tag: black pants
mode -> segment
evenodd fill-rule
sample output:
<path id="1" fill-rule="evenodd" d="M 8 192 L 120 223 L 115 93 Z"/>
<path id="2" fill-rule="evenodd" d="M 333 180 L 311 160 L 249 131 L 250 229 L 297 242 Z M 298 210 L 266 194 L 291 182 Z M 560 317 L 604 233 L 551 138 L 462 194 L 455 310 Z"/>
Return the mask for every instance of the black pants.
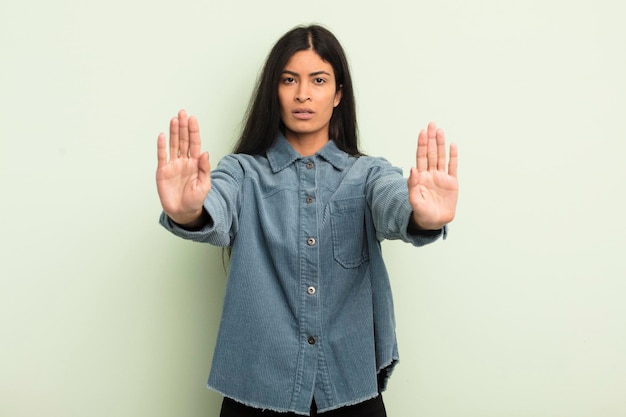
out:
<path id="1" fill-rule="evenodd" d="M 310 416 L 339 417 L 387 417 L 381 394 L 377 397 L 355 405 L 345 407 L 319 414 L 314 401 L 312 405 Z M 220 417 L 287 417 L 298 416 L 294 413 L 282 413 L 266 410 L 265 411 L 243 405 L 229 398 L 224 398 L 220 415 Z"/>

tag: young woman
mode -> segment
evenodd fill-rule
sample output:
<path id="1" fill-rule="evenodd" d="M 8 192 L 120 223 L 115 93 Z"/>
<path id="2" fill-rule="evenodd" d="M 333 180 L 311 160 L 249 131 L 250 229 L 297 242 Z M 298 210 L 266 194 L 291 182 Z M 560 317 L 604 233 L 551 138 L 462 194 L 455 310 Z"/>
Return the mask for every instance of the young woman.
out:
<path id="1" fill-rule="evenodd" d="M 443 132 L 432 123 L 419 134 L 416 163 L 407 179 L 384 159 L 365 156 L 359 151 L 352 83 L 345 54 L 337 39 L 322 26 L 297 27 L 280 38 L 269 54 L 247 114 L 247 121 L 233 154 L 225 157 L 211 172 L 207 153 L 202 153 L 198 122 L 183 111 L 170 121 L 169 160 L 165 134 L 158 135 L 157 187 L 163 209 L 161 225 L 180 237 L 230 248 L 231 253 L 223 312 L 208 386 L 225 395 L 221 416 L 323 415 L 328 416 L 386 416 L 380 394 L 398 358 L 392 295 L 380 245 L 382 239 L 401 239 L 418 247 L 446 235 L 446 225 L 454 218 L 458 191 L 456 146 L 451 145 L 448 163 Z"/>

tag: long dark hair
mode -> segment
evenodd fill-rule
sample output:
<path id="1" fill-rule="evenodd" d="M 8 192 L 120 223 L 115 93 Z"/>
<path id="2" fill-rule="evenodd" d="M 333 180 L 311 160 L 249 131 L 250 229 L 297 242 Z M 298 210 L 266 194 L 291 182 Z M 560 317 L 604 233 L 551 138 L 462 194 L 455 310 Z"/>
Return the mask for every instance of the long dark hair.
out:
<path id="1" fill-rule="evenodd" d="M 330 31 L 319 25 L 295 27 L 280 38 L 269 53 L 247 111 L 242 133 L 234 148 L 234 152 L 255 155 L 263 155 L 283 130 L 278 92 L 279 80 L 285 66 L 292 55 L 299 51 L 311 49 L 332 66 L 336 81 L 336 90 L 342 89 L 341 101 L 334 110 L 329 124 L 329 136 L 340 149 L 351 155 L 361 155 L 358 146 L 358 134 L 353 86 L 345 53 L 338 40 Z"/>

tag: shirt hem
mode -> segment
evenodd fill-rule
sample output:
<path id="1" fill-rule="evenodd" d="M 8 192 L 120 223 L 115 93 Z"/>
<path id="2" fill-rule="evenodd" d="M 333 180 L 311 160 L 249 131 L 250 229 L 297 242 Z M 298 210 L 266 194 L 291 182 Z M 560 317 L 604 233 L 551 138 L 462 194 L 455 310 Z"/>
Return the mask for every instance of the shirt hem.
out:
<path id="1" fill-rule="evenodd" d="M 292 409 L 286 408 L 270 407 L 272 406 L 263 405 L 253 402 L 244 400 L 236 396 L 227 395 L 227 394 L 207 384 L 207 389 L 211 390 L 221 395 L 246 406 L 254 408 L 263 411 L 267 410 L 275 412 L 284 413 L 292 412 L 298 415 L 309 416 L 310 414 L 310 410 L 304 412 Z M 343 407 L 347 407 L 359 404 L 378 397 L 381 393 L 377 392 L 375 394 L 367 396 L 361 397 L 357 399 L 328 407 L 322 408 L 318 408 L 318 413 L 322 413 L 339 409 Z"/>
<path id="2" fill-rule="evenodd" d="M 246 406 L 254 408 L 263 411 L 267 410 L 275 412 L 284 413 L 292 412 L 298 415 L 309 416 L 311 411 L 302 412 L 297 410 L 286 408 L 270 407 L 272 406 L 263 405 L 253 402 L 244 400 L 239 397 L 231 395 L 228 395 L 222 391 L 208 384 L 205 386 L 210 390 L 215 392 L 221 395 Z"/>
<path id="3" fill-rule="evenodd" d="M 376 398 L 381 394 L 377 392 L 373 395 L 362 397 L 356 400 L 347 402 L 329 407 L 323 408 L 318 408 L 317 412 L 322 413 L 331 411 L 339 409 L 343 407 L 347 407 L 356 405 L 372 399 Z"/>
<path id="4" fill-rule="evenodd" d="M 378 389 L 380 393 L 381 393 L 387 389 L 387 385 L 390 378 L 393 372 L 399 361 L 399 357 L 394 355 L 388 363 L 384 364 L 378 369 L 377 374 L 379 376 L 378 380 L 379 384 Z M 381 379 L 381 373 L 385 372 L 384 373 Z"/>

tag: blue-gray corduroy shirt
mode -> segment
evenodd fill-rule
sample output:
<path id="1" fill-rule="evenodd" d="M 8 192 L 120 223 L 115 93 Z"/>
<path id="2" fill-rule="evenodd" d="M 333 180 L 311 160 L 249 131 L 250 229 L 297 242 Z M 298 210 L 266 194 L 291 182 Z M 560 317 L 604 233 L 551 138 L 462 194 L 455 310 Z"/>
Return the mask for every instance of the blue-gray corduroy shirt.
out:
<path id="1" fill-rule="evenodd" d="M 412 210 L 408 202 L 407 183 L 400 170 L 381 158 L 349 156 L 331 141 L 314 156 L 302 157 L 281 135 L 264 157 L 239 154 L 226 156 L 211 173 L 212 187 L 203 205 L 213 221 L 200 231 L 188 231 L 179 227 L 164 214 L 160 218 L 164 227 L 180 237 L 232 248 L 224 305 L 208 386 L 228 397 L 252 407 L 308 415 L 313 396 L 320 412 L 358 403 L 378 395 L 377 374 L 384 369 L 387 376 L 398 358 L 392 293 L 380 246 L 382 239 L 400 239 L 418 246 L 432 242 L 447 232 L 445 228 L 437 235 L 409 235 L 407 229 Z"/>

